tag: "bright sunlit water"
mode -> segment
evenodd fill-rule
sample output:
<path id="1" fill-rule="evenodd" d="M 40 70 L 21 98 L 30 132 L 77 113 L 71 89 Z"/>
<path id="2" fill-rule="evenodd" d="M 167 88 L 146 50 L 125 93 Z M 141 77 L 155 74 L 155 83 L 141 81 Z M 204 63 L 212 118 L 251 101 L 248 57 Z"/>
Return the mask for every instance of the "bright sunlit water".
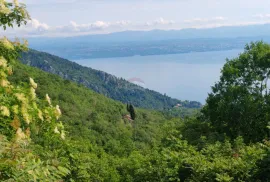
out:
<path id="1" fill-rule="evenodd" d="M 80 64 L 94 69 L 101 70 L 119 77 L 127 79 L 134 78 L 141 78 L 145 83 L 145 87 L 159 92 L 163 94 L 165 93 L 169 96 L 183 100 L 195 100 L 204 103 L 207 96 L 215 82 L 219 80 L 220 75 L 220 71 L 226 61 L 225 58 L 234 58 L 243 50 L 231 50 L 227 51 L 203 52 L 197 52 L 181 54 L 167 55 L 143 56 L 139 56 L 119 58 L 89 59 L 79 60 L 74 61 Z"/>

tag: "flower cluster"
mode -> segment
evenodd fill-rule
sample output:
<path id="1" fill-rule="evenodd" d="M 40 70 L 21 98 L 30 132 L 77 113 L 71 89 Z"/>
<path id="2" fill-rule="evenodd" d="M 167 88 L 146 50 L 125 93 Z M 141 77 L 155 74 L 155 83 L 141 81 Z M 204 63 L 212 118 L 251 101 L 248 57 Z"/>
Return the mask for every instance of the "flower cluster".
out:
<path id="1" fill-rule="evenodd" d="M 10 50 L 14 50 L 14 45 L 5 37 L 1 39 L 0 40 L 1 42 L 5 48 Z"/>
<path id="2" fill-rule="evenodd" d="M 45 99 L 47 103 L 47 106 L 41 107 L 37 104 L 38 100 L 36 94 L 36 90 L 38 87 L 37 83 L 35 82 L 33 78 L 29 78 L 29 84 L 28 88 L 21 86 L 20 87 L 12 85 L 8 80 L 8 75 L 12 74 L 11 63 L 12 65 L 12 60 L 11 60 L 0 52 L 0 104 L 0 119 L 4 121 L 4 127 L 9 128 L 11 125 L 16 131 L 15 138 L 17 142 L 28 140 L 30 137 L 30 126 L 33 122 L 35 127 L 42 128 L 46 128 L 46 130 L 51 127 L 51 133 L 57 134 L 60 138 L 65 139 L 65 133 L 63 124 L 59 120 L 62 113 L 59 106 L 57 105 L 54 107 L 48 94 L 46 94 Z M 0 40 L 0 48 L 9 51 L 15 51 L 15 48 L 17 45 L 11 42 L 8 39 L 4 38 Z"/>
<path id="3" fill-rule="evenodd" d="M 0 106 L 0 110 L 2 115 L 5 116 L 9 117 L 10 116 L 10 112 L 8 108 L 5 106 Z"/>
<path id="4" fill-rule="evenodd" d="M 0 15 L 2 16 L 11 17 L 13 18 L 7 18 L 7 20 L 2 22 L 0 25 L 4 27 L 5 30 L 7 26 L 12 27 L 13 27 L 13 22 L 17 24 L 17 25 L 26 24 L 30 17 L 28 13 L 25 8 L 25 5 L 21 3 L 18 2 L 18 0 L 13 0 L 13 2 L 8 1 L 4 0 L 0 0 Z"/>
<path id="5" fill-rule="evenodd" d="M 11 12 L 9 8 L 8 9 L 7 5 L 4 0 L 0 0 L 0 13 L 5 14 L 9 14 Z"/>

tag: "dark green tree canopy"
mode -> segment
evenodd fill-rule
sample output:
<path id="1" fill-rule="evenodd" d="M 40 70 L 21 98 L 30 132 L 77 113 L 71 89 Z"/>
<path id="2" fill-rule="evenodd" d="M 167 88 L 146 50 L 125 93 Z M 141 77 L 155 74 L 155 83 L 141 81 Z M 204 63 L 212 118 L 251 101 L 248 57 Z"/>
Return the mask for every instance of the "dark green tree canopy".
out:
<path id="1" fill-rule="evenodd" d="M 263 42 L 257 42 L 246 45 L 244 52 L 236 58 L 227 61 L 222 70 L 221 73 L 220 81 L 212 87 L 212 93 L 210 93 L 205 106 L 202 111 L 207 120 L 211 122 L 214 127 L 219 131 L 225 133 L 229 136 L 234 138 L 238 136 L 242 135 L 246 141 L 259 141 L 263 139 L 267 136 L 267 125 L 269 121 L 270 107 L 269 103 L 270 101 L 268 84 L 268 80 L 270 75 L 270 45 Z"/>
<path id="2" fill-rule="evenodd" d="M 136 114 L 134 106 L 131 104 L 127 104 L 127 110 L 130 114 L 132 120 L 135 120 L 136 116 Z"/>

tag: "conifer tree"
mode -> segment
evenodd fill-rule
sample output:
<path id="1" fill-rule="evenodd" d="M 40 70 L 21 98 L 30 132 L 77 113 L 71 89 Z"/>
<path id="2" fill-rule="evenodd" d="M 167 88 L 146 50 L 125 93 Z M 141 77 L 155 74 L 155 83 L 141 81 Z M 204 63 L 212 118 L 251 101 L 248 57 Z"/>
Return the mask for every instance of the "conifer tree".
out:
<path id="1" fill-rule="evenodd" d="M 130 114 L 132 120 L 135 120 L 136 116 L 135 110 L 133 105 L 131 104 L 127 104 L 127 110 Z"/>
<path id="2" fill-rule="evenodd" d="M 129 109 L 130 111 L 130 113 L 132 120 L 135 120 L 136 116 L 135 110 L 133 106 L 134 105 L 130 105 Z"/>

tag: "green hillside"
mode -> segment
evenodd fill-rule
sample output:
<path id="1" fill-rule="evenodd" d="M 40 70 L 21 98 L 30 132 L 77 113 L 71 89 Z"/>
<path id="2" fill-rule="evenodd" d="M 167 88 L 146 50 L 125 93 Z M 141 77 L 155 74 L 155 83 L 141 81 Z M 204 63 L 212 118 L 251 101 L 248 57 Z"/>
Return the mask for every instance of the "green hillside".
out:
<path id="1" fill-rule="evenodd" d="M 39 68 L 47 72 L 55 74 L 65 79 L 73 81 L 77 83 L 82 84 L 89 88 L 110 98 L 120 101 L 124 103 L 131 103 L 137 107 L 162 110 L 171 108 L 180 103 L 183 107 L 190 108 L 200 108 L 201 106 L 200 102 L 190 101 L 180 101 L 154 91 L 140 87 L 125 80 L 114 76 L 104 72 L 95 70 L 90 68 L 81 66 L 78 64 L 56 56 L 47 53 L 30 50 L 31 51 L 22 53 L 21 59 L 22 63 L 35 67 Z"/>
<path id="2" fill-rule="evenodd" d="M 46 94 L 50 95 L 53 104 L 61 106 L 62 114 L 63 114 L 62 119 L 70 129 L 71 136 L 78 136 L 82 137 L 82 133 L 87 138 L 89 143 L 102 145 L 110 140 L 116 141 L 117 140 L 123 139 L 121 135 L 121 128 L 130 130 L 128 136 L 131 143 L 133 137 L 138 139 L 142 137 L 141 134 L 150 136 L 145 137 L 154 141 L 154 137 L 160 137 L 158 133 L 157 134 L 159 124 L 165 122 L 165 116 L 161 113 L 157 111 L 149 111 L 141 109 L 136 109 L 136 127 L 138 128 L 142 127 L 149 128 L 149 132 L 145 133 L 138 132 L 135 137 L 132 133 L 134 123 L 123 118 L 124 116 L 129 114 L 126 108 L 126 105 L 90 90 L 82 85 L 77 84 L 63 79 L 56 75 L 50 74 L 34 68 L 18 63 L 17 63 L 14 69 L 13 75 L 9 79 L 9 81 L 17 85 L 21 84 L 23 85 L 27 83 L 30 77 L 34 79 L 39 85 L 36 92 L 38 98 L 45 98 Z"/>
<path id="3" fill-rule="evenodd" d="M 159 112 L 140 109 L 136 109 L 136 117 L 134 121 L 123 118 L 128 113 L 125 105 L 94 92 L 81 85 L 63 79 L 59 77 L 25 65 L 17 62 L 14 66 L 14 74 L 8 78 L 12 84 L 23 88 L 28 85 L 29 77 L 33 78 L 38 85 L 36 92 L 39 105 L 46 105 L 45 99 L 47 92 L 51 97 L 52 105 L 60 105 L 62 115 L 61 120 L 65 126 L 66 136 L 64 141 L 41 133 L 35 135 L 36 124 L 31 125 L 32 131 L 31 137 L 33 144 L 32 149 L 39 159 L 53 165 L 57 164 L 60 174 L 50 171 L 51 174 L 56 175 L 56 179 L 62 178 L 66 181 L 176 181 L 235 181 L 248 181 L 252 179 L 264 179 L 265 172 L 261 174 L 256 165 L 268 165 L 261 160 L 267 153 L 267 144 L 255 144 L 246 145 L 240 137 L 231 142 L 222 135 L 211 129 L 209 125 L 194 118 L 184 119 L 186 120 L 169 118 Z M 39 179 L 44 179 L 35 173 Z"/>
<path id="4" fill-rule="evenodd" d="M 66 80 L 56 75 L 20 63 L 18 59 L 20 52 L 27 51 L 27 44 L 18 41 L 12 42 L 4 37 L 0 39 L 0 181 L 7 182 L 37 182 L 41 181 L 50 182 L 104 182 L 177 182 L 181 181 L 194 182 L 206 181 L 211 182 L 266 182 L 270 181 L 270 113 L 270 97 L 268 85 L 268 80 L 270 76 L 270 45 L 263 42 L 249 43 L 238 57 L 227 61 L 222 70 L 221 78 L 212 88 L 205 105 L 197 115 L 184 118 L 173 118 L 176 110 L 164 114 L 160 111 L 139 109 L 130 104 L 126 105 L 97 93 L 80 84 Z M 0 18 L 0 27 L 12 27 L 12 23 L 19 25 L 26 23 L 29 17 L 24 5 L 3 0 L 1 5 Z"/>
<path id="5" fill-rule="evenodd" d="M 23 88 L 28 85 L 29 77 L 33 78 L 38 84 L 36 91 L 40 106 L 46 104 L 43 99 L 47 93 L 51 96 L 53 105 L 60 105 L 62 113 L 61 120 L 65 126 L 66 138 L 64 142 L 46 135 L 34 134 L 37 126 L 31 126 L 33 131 L 31 138 L 35 145 L 32 146 L 34 154 L 39 154 L 39 158 L 52 164 L 57 161 L 67 173 L 63 173 L 65 180 L 84 181 L 208 181 L 247 181 L 253 179 L 264 179 L 267 169 L 265 165 L 268 148 L 266 144 L 253 143 L 248 145 L 244 143 L 241 137 L 229 141 L 223 134 L 218 132 L 210 125 L 195 118 L 180 119 L 173 119 L 159 112 L 140 109 L 136 109 L 136 117 L 135 121 L 124 118 L 128 113 L 126 105 L 96 93 L 81 85 L 63 79 L 56 75 L 50 74 L 29 66 L 14 62 L 14 74 L 8 78 L 12 84 Z M 260 165 L 265 171 L 258 171 Z"/>

